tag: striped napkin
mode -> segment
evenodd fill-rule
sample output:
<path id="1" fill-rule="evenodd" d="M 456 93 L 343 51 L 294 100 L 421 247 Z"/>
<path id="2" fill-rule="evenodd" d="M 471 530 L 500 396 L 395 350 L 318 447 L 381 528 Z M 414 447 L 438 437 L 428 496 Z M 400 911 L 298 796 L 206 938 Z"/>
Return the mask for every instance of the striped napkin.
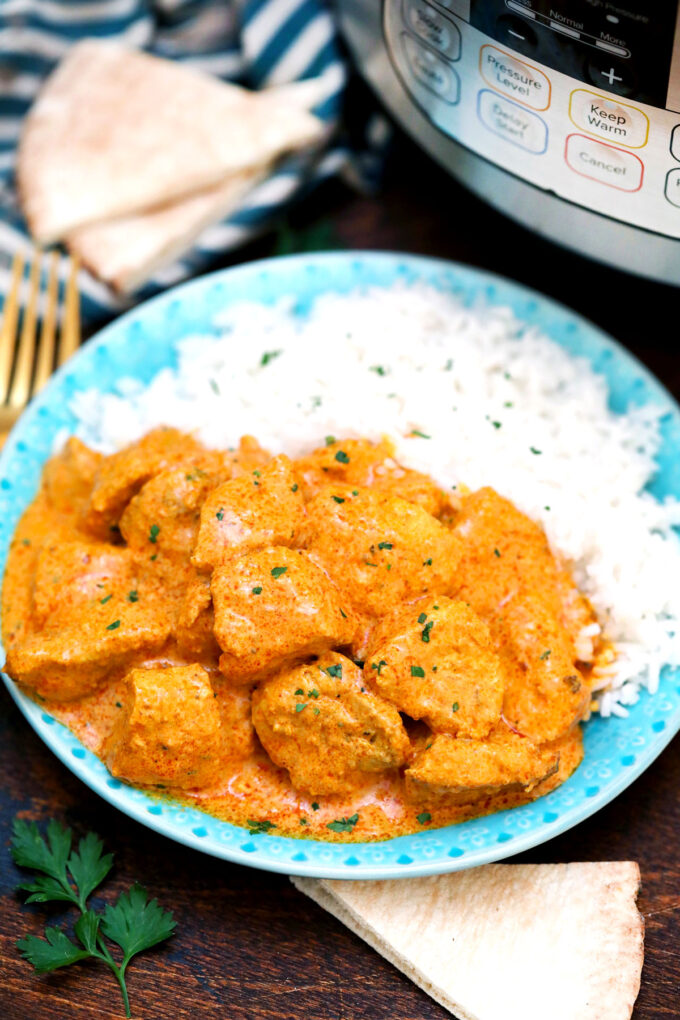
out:
<path id="1" fill-rule="evenodd" d="M 15 154 L 22 121 L 44 79 L 75 40 L 85 37 L 105 37 L 188 63 L 198 69 L 254 89 L 317 77 L 323 82 L 320 100 L 312 112 L 332 126 L 338 126 L 348 75 L 328 0 L 0 0 L 0 293 L 6 293 L 12 254 L 26 247 L 28 232 L 19 208 L 14 183 Z M 235 248 L 265 229 L 285 207 L 323 179 L 341 173 L 357 176 L 353 153 L 337 130 L 329 147 L 322 153 L 291 156 L 247 196 L 242 206 L 226 220 L 205 230 L 189 254 L 156 274 L 135 299 L 144 298 L 208 267 L 218 255 Z M 83 318 L 92 322 L 110 316 L 131 302 L 114 295 L 106 286 L 83 270 L 80 278 Z M 376 124 L 366 126 L 367 134 L 376 136 Z"/>

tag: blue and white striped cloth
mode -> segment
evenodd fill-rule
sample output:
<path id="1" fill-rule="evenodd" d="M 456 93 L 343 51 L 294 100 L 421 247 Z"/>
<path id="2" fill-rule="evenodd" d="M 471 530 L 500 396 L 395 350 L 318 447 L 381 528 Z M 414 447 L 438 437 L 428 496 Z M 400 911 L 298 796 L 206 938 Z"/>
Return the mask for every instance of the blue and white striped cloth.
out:
<path id="1" fill-rule="evenodd" d="M 330 125 L 339 122 L 346 81 L 346 68 L 328 0 L 0 0 L 0 294 L 6 293 L 10 262 L 14 251 L 26 249 L 28 233 L 18 206 L 14 185 L 15 153 L 23 118 L 45 78 L 75 40 L 85 37 L 111 38 L 181 62 L 253 89 L 321 76 L 326 87 L 314 112 Z M 315 183 L 350 167 L 352 153 L 335 132 L 333 145 L 320 155 L 288 158 L 274 173 L 249 194 L 240 209 L 224 221 L 207 229 L 187 256 L 158 272 L 138 297 L 145 297 L 207 267 L 216 256 L 241 244 L 262 231 L 285 206 Z M 82 318 L 92 321 L 106 317 L 125 305 L 105 286 L 86 272 L 81 272 Z"/>

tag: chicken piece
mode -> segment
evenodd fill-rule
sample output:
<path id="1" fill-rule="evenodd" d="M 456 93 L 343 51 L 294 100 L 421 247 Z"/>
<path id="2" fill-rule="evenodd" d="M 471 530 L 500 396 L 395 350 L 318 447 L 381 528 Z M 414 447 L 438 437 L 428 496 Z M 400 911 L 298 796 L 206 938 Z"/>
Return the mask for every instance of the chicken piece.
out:
<path id="1" fill-rule="evenodd" d="M 349 643 L 356 625 L 350 610 L 344 611 L 342 597 L 330 578 L 302 552 L 279 546 L 248 553 L 215 570 L 210 581 L 215 615 L 215 635 L 222 650 L 219 667 L 233 684 L 246 684 L 266 676 L 301 659 Z"/>
<path id="2" fill-rule="evenodd" d="M 123 709 L 109 740 L 105 756 L 106 764 L 113 775 L 133 784 L 170 786 L 185 789 L 198 788 L 208 785 L 216 776 L 221 748 L 221 728 L 220 711 L 207 673 L 198 664 L 169 668 L 134 669 L 126 676 Z"/>
<path id="3" fill-rule="evenodd" d="M 349 659 L 337 653 L 327 653 L 316 661 L 278 674 L 253 692 L 252 712 L 255 729 L 265 749 L 276 764 L 287 769 L 294 787 L 314 795 L 321 795 L 348 792 L 362 774 L 382 771 L 403 765 L 409 750 L 409 740 L 397 710 L 364 686 L 360 669 Z"/>
<path id="4" fill-rule="evenodd" d="M 369 489 L 337 485 L 323 490 L 307 504 L 307 518 L 300 531 L 300 543 L 315 561 L 321 564 L 351 601 L 357 613 L 375 617 L 381 616 L 400 603 L 431 593 L 448 592 L 454 580 L 460 555 L 459 540 L 452 532 L 419 506 L 398 497 Z"/>
<path id="5" fill-rule="evenodd" d="M 60 513 L 80 512 L 90 496 L 97 471 L 104 458 L 101 454 L 92 450 L 75 437 L 70 437 L 59 454 L 52 457 L 45 466 L 43 473 L 43 484 L 50 506 Z"/>
<path id="6" fill-rule="evenodd" d="M 502 724 L 483 741 L 441 734 L 435 735 L 417 752 L 405 774 L 405 790 L 407 798 L 413 802 L 443 805 L 467 804 L 502 793 L 529 792 L 538 784 L 556 772 L 559 765 L 559 753 L 555 750 L 539 748 L 530 741 L 515 734 Z"/>
<path id="7" fill-rule="evenodd" d="M 234 688 L 219 674 L 211 674 L 211 681 L 220 715 L 221 723 L 221 757 L 224 762 L 236 762 L 246 760 L 255 750 L 255 732 L 251 715 L 251 701 L 250 690 L 243 688 Z"/>
<path id="8" fill-rule="evenodd" d="M 131 555 L 127 550 L 105 544 L 82 541 L 52 543 L 43 547 L 38 556 L 33 586 L 33 620 L 39 629 L 47 622 L 55 626 L 62 622 L 67 627 L 72 619 L 74 608 L 78 611 L 98 602 L 105 606 L 115 594 L 120 600 L 136 587 L 134 567 Z"/>
<path id="9" fill-rule="evenodd" d="M 499 659 L 492 646 L 488 627 L 466 604 L 443 596 L 421 599 L 401 607 L 381 622 L 372 639 L 371 650 L 364 667 L 365 681 L 400 710 L 414 719 L 423 719 L 436 732 L 481 739 L 499 722 L 503 700 L 503 680 Z"/>
<path id="10" fill-rule="evenodd" d="M 589 701 L 589 688 L 576 666 L 576 647 L 581 627 L 595 617 L 562 565 L 554 558 L 542 529 L 492 489 L 484 488 L 466 497 L 453 530 L 462 540 L 463 553 L 458 570 L 455 589 L 456 597 L 467 602 L 489 625 L 507 676 L 503 714 L 520 732 L 541 743 L 559 738 L 581 719 Z"/>
<path id="11" fill-rule="evenodd" d="M 44 700 L 71 701 L 93 693 L 104 681 L 115 679 L 134 662 L 160 650 L 170 635 L 171 621 L 163 610 L 155 607 L 152 599 L 131 602 L 123 596 L 113 595 L 110 600 L 72 604 L 68 614 L 60 614 L 56 623 L 52 619 L 45 628 L 21 641 L 17 641 L 8 649 L 5 670 L 17 683 L 33 691 Z"/>
<path id="12" fill-rule="evenodd" d="M 394 458 L 394 445 L 386 439 L 376 444 L 364 439 L 344 439 L 331 441 L 309 455 L 294 462 L 294 466 L 302 481 L 305 498 L 310 499 L 328 485 L 343 484 L 354 486 L 367 486 L 417 504 L 435 517 L 451 511 L 451 501 L 429 476 L 401 466 Z"/>
<path id="13" fill-rule="evenodd" d="M 198 531 L 201 507 L 214 485 L 212 478 L 207 472 L 199 468 L 179 467 L 160 472 L 144 485 L 138 494 L 130 500 L 120 519 L 120 531 L 128 547 L 147 556 L 160 551 L 165 555 L 187 559 L 192 551 Z"/>
<path id="14" fill-rule="evenodd" d="M 304 514 L 302 493 L 288 457 L 282 456 L 273 459 L 260 470 L 256 468 L 250 476 L 235 478 L 219 486 L 208 496 L 201 510 L 198 536 L 191 562 L 199 569 L 207 571 L 223 564 L 235 554 L 275 545 L 291 546 Z"/>
<path id="15" fill-rule="evenodd" d="M 189 468 L 194 460 L 200 463 L 201 456 L 206 454 L 205 448 L 191 436 L 171 428 L 159 428 L 150 432 L 137 442 L 104 459 L 97 470 L 90 499 L 84 513 L 82 523 L 85 531 L 105 540 L 117 526 L 125 508 L 131 499 L 147 481 L 162 470 L 182 464 Z"/>
<path id="16" fill-rule="evenodd" d="M 182 655 L 199 662 L 216 662 L 220 654 L 220 649 L 214 634 L 214 615 L 210 585 L 210 579 L 206 576 L 197 574 L 188 582 L 185 595 L 178 618 L 175 634 L 179 650 Z"/>

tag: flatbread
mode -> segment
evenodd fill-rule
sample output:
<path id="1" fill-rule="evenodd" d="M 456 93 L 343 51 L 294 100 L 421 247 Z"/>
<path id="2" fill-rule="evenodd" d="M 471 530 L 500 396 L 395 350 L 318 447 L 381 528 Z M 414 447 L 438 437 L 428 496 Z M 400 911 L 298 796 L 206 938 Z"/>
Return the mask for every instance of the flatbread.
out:
<path id="1" fill-rule="evenodd" d="M 296 887 L 333 914 L 460 1020 L 629 1020 L 638 993 L 643 959 L 644 924 L 635 902 L 640 880 L 639 866 L 633 861 L 547 865 L 491 865 L 441 876 L 369 882 L 290 878 Z"/>
<path id="2" fill-rule="evenodd" d="M 218 184 L 229 176 L 268 163 L 285 152 L 316 143 L 324 134 L 323 124 L 298 103 L 272 100 L 175 63 L 106 41 L 85 40 L 75 44 L 45 84 L 26 119 L 17 155 L 17 178 L 24 211 L 34 238 L 45 245 L 91 223 L 145 211 Z"/>
<path id="3" fill-rule="evenodd" d="M 66 243 L 71 253 L 78 256 L 83 266 L 122 295 L 138 289 L 162 266 L 179 257 L 190 248 L 203 229 L 220 220 L 237 208 L 248 191 L 268 173 L 268 165 L 234 174 L 222 183 L 152 211 L 85 226 L 68 235 Z"/>

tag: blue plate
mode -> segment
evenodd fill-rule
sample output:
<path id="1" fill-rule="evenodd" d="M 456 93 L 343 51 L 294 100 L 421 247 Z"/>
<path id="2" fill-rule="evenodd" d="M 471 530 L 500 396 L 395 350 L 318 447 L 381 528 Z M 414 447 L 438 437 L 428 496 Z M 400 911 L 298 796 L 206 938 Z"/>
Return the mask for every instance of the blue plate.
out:
<path id="1" fill-rule="evenodd" d="M 657 497 L 680 494 L 680 409 L 644 367 L 608 337 L 570 311 L 536 293 L 489 274 L 439 260 L 380 253 L 344 253 L 288 257 L 244 265 L 195 280 L 150 301 L 118 319 L 84 347 L 53 379 L 22 416 L 0 456 L 0 569 L 4 568 L 8 547 L 19 516 L 33 496 L 57 430 L 76 426 L 67 406 L 74 391 L 91 387 L 109 390 L 121 376 L 132 376 L 146 383 L 162 368 L 176 363 L 173 344 L 188 333 L 215 333 L 213 317 L 230 302 L 246 299 L 269 304 L 286 295 L 296 294 L 300 315 L 318 295 L 330 291 L 343 293 L 369 285 L 389 286 L 398 280 L 422 280 L 469 301 L 509 306 L 520 319 L 538 327 L 574 354 L 585 356 L 610 384 L 612 409 L 653 402 L 665 411 L 658 473 L 650 489 Z M 585 762 L 565 784 L 547 796 L 531 804 L 453 826 L 377 843 L 342 844 L 255 834 L 178 804 L 156 800 L 113 779 L 100 761 L 67 730 L 5 678 L 12 697 L 40 737 L 80 779 L 121 811 L 164 835 L 202 851 L 243 864 L 292 874 L 344 878 L 393 878 L 453 871 L 501 859 L 551 839 L 603 807 L 643 772 L 680 728 L 680 670 L 665 668 L 658 693 L 653 698 L 644 693 L 627 718 L 592 719 L 585 727 Z"/>

